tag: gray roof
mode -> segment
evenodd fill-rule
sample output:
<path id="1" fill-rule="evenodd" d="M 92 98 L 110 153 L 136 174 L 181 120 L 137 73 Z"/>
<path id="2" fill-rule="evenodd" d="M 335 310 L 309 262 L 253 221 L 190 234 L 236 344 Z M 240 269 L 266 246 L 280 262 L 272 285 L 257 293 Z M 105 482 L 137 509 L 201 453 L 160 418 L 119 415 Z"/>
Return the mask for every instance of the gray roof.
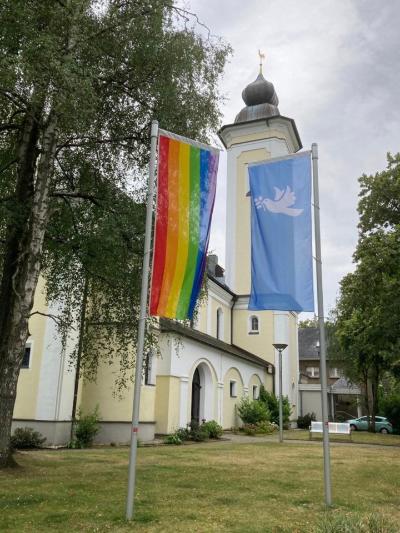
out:
<path id="1" fill-rule="evenodd" d="M 299 328 L 298 332 L 299 350 L 299 360 L 307 360 L 311 359 L 318 360 L 320 359 L 319 346 L 319 329 L 315 327 L 308 328 Z"/>
<path id="2" fill-rule="evenodd" d="M 276 93 L 273 84 L 265 79 L 261 72 L 255 81 L 246 86 L 242 93 L 242 97 L 246 105 L 235 118 L 235 123 L 241 123 L 268 117 L 279 116 L 279 111 L 278 107 L 279 101 Z"/>
<path id="3" fill-rule="evenodd" d="M 250 352 L 235 345 L 226 343 L 216 338 L 172 320 L 164 318 L 160 318 L 160 328 L 162 332 L 173 332 L 178 335 L 193 339 L 203 344 L 237 357 L 256 364 L 265 368 L 269 366 L 275 368 L 273 364 Z"/>

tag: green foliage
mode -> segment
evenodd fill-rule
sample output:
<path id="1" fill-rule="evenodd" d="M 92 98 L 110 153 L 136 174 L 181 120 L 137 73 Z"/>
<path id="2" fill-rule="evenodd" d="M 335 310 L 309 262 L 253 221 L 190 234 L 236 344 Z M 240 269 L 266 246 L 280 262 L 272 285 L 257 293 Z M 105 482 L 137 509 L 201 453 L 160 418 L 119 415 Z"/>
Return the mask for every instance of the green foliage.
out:
<path id="1" fill-rule="evenodd" d="M 277 425 L 268 421 L 263 421 L 253 424 L 248 423 L 243 425 L 242 429 L 246 435 L 253 436 L 257 434 L 267 435 L 268 434 L 272 434 L 277 429 Z"/>
<path id="2" fill-rule="evenodd" d="M 336 355 L 345 373 L 353 382 L 362 384 L 367 395 L 366 403 L 372 407 L 371 415 L 377 414 L 378 405 L 378 386 L 385 372 L 391 372 L 395 377 L 400 366 L 400 338 L 398 334 L 398 317 L 400 313 L 400 219 L 399 215 L 400 193 L 400 155 L 392 156 L 388 153 L 388 165 L 386 170 L 370 176 L 364 175 L 359 179 L 361 189 L 358 210 L 360 217 L 358 244 L 354 255 L 355 271 L 342 278 L 340 297 L 333 315 L 334 344 Z"/>
<path id="3" fill-rule="evenodd" d="M 204 431 L 206 431 L 211 439 L 218 439 L 222 436 L 223 432 L 223 428 L 214 420 L 210 420 L 202 424 L 201 427 Z"/>
<path id="4" fill-rule="evenodd" d="M 218 86 L 230 47 L 215 37 L 198 32 L 197 18 L 168 0 L 141 0 L 118 2 L 44 0 L 40 2 L 6 0 L 0 4 L 0 122 L 4 128 L 0 137 L 0 273 L 4 257 L 20 250 L 20 243 L 8 251 L 7 228 L 18 226 L 21 236 L 30 234 L 30 209 L 43 157 L 49 154 L 51 174 L 49 181 L 50 199 L 48 206 L 42 205 L 47 223 L 42 255 L 37 261 L 46 280 L 47 299 L 64 309 L 57 323 L 65 342 L 73 324 L 79 323 L 85 284 L 88 289 L 88 308 L 82 350 L 82 371 L 89 377 L 95 376 L 99 360 L 120 362 L 120 371 L 117 386 L 124 387 L 132 374 L 138 317 L 151 120 L 157 118 L 162 128 L 206 142 L 219 125 L 221 99 Z M 22 130 L 32 115 L 38 128 L 31 135 L 30 158 L 25 167 L 19 159 L 23 139 Z M 46 126 L 52 117 L 57 120 L 55 153 L 44 154 L 43 139 Z M 27 196 L 23 202 L 16 194 L 22 174 L 26 180 Z M 13 272 L 6 270 L 2 274 L 11 280 Z M 147 337 L 148 345 L 153 344 L 154 339 Z M 32 175 L 23 175 L 27 168 Z"/>
<path id="5" fill-rule="evenodd" d="M 251 400 L 247 397 L 243 397 L 240 402 L 237 408 L 238 413 L 240 417 L 244 424 L 256 424 L 260 422 L 269 421 L 270 419 L 270 413 L 266 404 L 258 400 Z"/>
<path id="6" fill-rule="evenodd" d="M 316 316 L 312 319 L 299 320 L 298 327 L 301 328 L 314 328 L 318 327 L 318 320 Z"/>
<path id="7" fill-rule="evenodd" d="M 41 448 L 44 443 L 46 439 L 40 432 L 36 431 L 29 427 L 23 428 L 16 428 L 11 438 L 11 449 L 28 449 Z"/>
<path id="8" fill-rule="evenodd" d="M 264 403 L 270 413 L 270 420 L 276 424 L 279 424 L 279 398 L 274 394 L 267 391 L 263 385 L 261 385 L 259 397 L 258 401 Z M 289 428 L 289 423 L 290 417 L 292 410 L 288 397 L 284 396 L 282 400 L 283 421 L 284 427 Z"/>
<path id="9" fill-rule="evenodd" d="M 71 444 L 71 448 L 87 448 L 92 446 L 94 439 L 100 428 L 99 429 L 100 418 L 98 406 L 96 406 L 95 410 L 91 413 L 84 415 L 81 409 L 79 409 L 77 415 L 77 419 L 74 426 L 74 438 Z"/>
<path id="10" fill-rule="evenodd" d="M 200 425 L 194 420 L 193 420 L 188 428 L 178 428 L 172 435 L 168 435 L 163 441 L 167 444 L 181 444 L 185 441 L 203 442 L 209 439 L 219 439 L 223 433 L 223 429 L 217 422 L 213 420 L 205 422 Z"/>
<path id="11" fill-rule="evenodd" d="M 312 421 L 316 421 L 316 416 L 314 412 L 310 413 L 308 413 L 303 416 L 299 416 L 297 419 L 297 427 L 300 429 L 309 429 Z"/>
<path id="12" fill-rule="evenodd" d="M 389 395 L 380 400 L 380 409 L 383 414 L 391 423 L 393 427 L 394 433 L 400 434 L 400 392 L 393 392 Z"/>
<path id="13" fill-rule="evenodd" d="M 182 440 L 175 432 L 174 434 L 168 435 L 164 438 L 164 444 L 173 445 L 181 445 L 183 441 Z"/>

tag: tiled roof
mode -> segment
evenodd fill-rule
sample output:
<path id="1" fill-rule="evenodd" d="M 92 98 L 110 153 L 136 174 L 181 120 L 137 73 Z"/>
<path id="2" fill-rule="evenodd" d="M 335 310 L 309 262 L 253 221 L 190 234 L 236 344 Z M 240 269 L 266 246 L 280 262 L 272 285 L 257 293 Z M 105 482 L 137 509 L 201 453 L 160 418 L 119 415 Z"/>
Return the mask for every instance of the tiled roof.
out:
<path id="1" fill-rule="evenodd" d="M 319 329 L 316 327 L 312 327 L 308 328 L 299 328 L 298 332 L 299 350 L 299 360 L 307 360 L 311 359 L 318 360 L 320 359 L 319 346 Z"/>

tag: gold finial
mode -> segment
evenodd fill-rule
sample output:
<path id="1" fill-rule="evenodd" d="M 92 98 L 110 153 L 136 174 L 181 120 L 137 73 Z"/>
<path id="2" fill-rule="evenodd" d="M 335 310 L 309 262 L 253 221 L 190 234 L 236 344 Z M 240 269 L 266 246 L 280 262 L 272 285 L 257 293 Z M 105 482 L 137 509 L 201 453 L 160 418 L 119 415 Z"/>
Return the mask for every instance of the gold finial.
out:
<path id="1" fill-rule="evenodd" d="M 259 50 L 258 49 L 258 53 L 260 60 L 259 67 L 260 65 L 260 74 L 262 74 L 263 61 L 265 58 L 265 54 Z"/>

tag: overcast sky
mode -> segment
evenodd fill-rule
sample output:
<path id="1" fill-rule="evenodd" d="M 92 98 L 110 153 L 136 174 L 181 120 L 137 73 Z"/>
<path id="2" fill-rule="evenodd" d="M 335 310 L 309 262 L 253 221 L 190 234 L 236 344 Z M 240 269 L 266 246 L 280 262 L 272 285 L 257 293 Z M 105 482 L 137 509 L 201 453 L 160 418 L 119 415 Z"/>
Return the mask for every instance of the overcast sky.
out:
<path id="1" fill-rule="evenodd" d="M 320 196 L 325 313 L 333 307 L 338 293 L 340 279 L 353 268 L 352 256 L 357 240 L 357 225 L 358 177 L 363 173 L 371 174 L 386 167 L 386 152 L 400 152 L 400 0 L 394 0 L 229 0 L 192 0 L 184 3 L 216 34 L 232 45 L 234 51 L 221 85 L 221 91 L 228 98 L 223 108 L 223 124 L 231 123 L 244 104 L 241 98 L 242 89 L 258 75 L 258 48 L 267 54 L 263 75 L 273 83 L 280 101 L 279 107 L 281 114 L 295 120 L 305 149 L 309 149 L 313 141 L 319 144 Z M 226 167 L 224 154 L 220 166 L 218 189 L 210 248 L 216 252 L 224 266 Z"/>

